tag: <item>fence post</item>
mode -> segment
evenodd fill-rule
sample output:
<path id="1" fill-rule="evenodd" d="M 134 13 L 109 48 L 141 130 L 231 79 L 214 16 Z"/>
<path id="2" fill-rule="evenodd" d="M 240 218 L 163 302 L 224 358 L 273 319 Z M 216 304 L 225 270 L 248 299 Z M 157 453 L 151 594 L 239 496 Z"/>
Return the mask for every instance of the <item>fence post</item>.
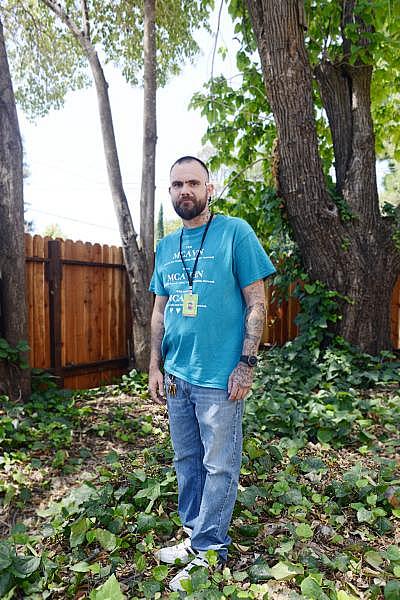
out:
<path id="1" fill-rule="evenodd" d="M 58 377 L 57 383 L 63 388 L 62 367 L 61 352 L 62 346 L 61 309 L 61 286 L 62 274 L 61 251 L 61 242 L 58 240 L 48 240 L 48 257 L 49 261 L 46 266 L 46 277 L 49 283 L 49 309 L 50 331 L 50 349 L 51 367 L 54 373 Z"/>

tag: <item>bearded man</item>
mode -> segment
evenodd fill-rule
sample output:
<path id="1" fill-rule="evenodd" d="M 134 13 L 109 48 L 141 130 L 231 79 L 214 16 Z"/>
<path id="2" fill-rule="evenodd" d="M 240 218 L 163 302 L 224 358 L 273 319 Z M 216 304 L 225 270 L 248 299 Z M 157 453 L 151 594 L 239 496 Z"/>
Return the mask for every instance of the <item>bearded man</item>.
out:
<path id="1" fill-rule="evenodd" d="M 206 552 L 211 549 L 217 552 L 222 562 L 226 560 L 230 539 L 228 531 L 237 494 L 242 452 L 242 420 L 245 398 L 252 384 L 258 349 L 265 321 L 265 295 L 264 280 L 276 271 L 252 229 L 244 220 L 212 213 L 208 204 L 213 191 L 207 167 L 200 159 L 185 155 L 171 166 L 169 191 L 174 209 L 182 220 L 182 228 L 162 239 L 157 247 L 155 267 L 149 290 L 156 294 L 151 327 L 151 356 L 149 370 L 149 390 L 154 401 L 160 403 L 166 396 L 178 489 L 178 510 L 187 538 L 179 544 L 162 548 L 157 557 L 165 563 L 187 563 L 168 584 L 173 591 L 182 590 L 181 581 L 189 577 L 192 568 L 207 565 Z"/>

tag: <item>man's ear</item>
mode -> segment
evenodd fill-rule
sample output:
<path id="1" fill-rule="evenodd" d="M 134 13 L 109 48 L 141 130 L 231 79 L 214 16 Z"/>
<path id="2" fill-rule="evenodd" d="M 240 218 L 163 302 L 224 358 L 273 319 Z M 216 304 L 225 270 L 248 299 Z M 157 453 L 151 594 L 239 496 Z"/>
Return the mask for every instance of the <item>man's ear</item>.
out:
<path id="1" fill-rule="evenodd" d="M 171 188 L 169 185 L 168 189 L 169 195 L 171 192 Z"/>
<path id="2" fill-rule="evenodd" d="M 214 184 L 210 182 L 209 182 L 207 183 L 206 184 L 206 188 L 208 197 L 212 197 L 212 196 L 214 192 Z"/>

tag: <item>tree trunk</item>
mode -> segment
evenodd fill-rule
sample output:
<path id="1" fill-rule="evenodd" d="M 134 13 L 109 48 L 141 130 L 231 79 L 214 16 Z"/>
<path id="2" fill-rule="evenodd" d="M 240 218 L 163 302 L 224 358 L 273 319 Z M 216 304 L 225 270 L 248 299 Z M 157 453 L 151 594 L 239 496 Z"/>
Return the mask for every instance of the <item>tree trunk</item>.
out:
<path id="1" fill-rule="evenodd" d="M 155 187 L 155 161 L 157 134 L 156 105 L 157 82 L 156 77 L 156 40 L 155 17 L 155 0 L 144 0 L 144 104 L 143 127 L 143 153 L 140 210 L 140 237 L 146 260 L 149 279 L 152 273 L 154 265 L 154 209 Z"/>
<path id="2" fill-rule="evenodd" d="M 62 8 L 60 4 L 52 0 L 41 1 L 60 18 L 69 29 L 80 45 L 89 62 L 95 84 L 105 156 L 107 170 L 113 203 L 118 222 L 122 245 L 125 266 L 127 271 L 130 289 L 134 354 L 135 367 L 141 371 L 147 371 L 150 357 L 150 325 L 152 306 L 152 295 L 148 292 L 149 278 L 146 256 L 146 252 L 143 246 L 139 248 L 137 238 L 123 186 L 112 116 L 111 106 L 108 93 L 108 85 L 99 58 L 90 38 L 89 12 L 86 0 L 82 0 L 82 29 L 77 25 Z M 151 243 L 152 252 L 154 247 L 154 237 Z"/>
<path id="3" fill-rule="evenodd" d="M 23 185 L 23 153 L 14 96 L 3 35 L 3 28 L 0 20 L 0 320 L 1 326 L 0 337 L 5 338 L 10 346 L 15 347 L 19 341 L 28 341 L 28 329 L 25 284 L 25 253 L 24 230 Z M 0 361 L 0 394 L 6 394 L 13 400 L 27 400 L 30 393 L 30 370 L 23 370 L 7 361 Z"/>
<path id="4" fill-rule="evenodd" d="M 103 141 L 108 175 L 114 206 L 118 221 L 123 250 L 124 260 L 128 276 L 130 288 L 135 366 L 139 370 L 144 371 L 148 369 L 150 354 L 150 323 L 152 304 L 152 298 L 148 289 L 149 281 L 145 250 L 139 248 L 137 238 L 123 186 L 115 138 L 111 109 L 108 92 L 108 86 L 97 54 L 92 48 L 88 57 L 95 83 L 97 95 Z"/>
<path id="5" fill-rule="evenodd" d="M 304 265 L 312 280 L 322 280 L 328 287 L 348 297 L 350 301 L 341 303 L 342 317 L 337 324 L 337 332 L 362 350 L 373 354 L 390 347 L 390 300 L 392 291 L 400 271 L 400 253 L 393 243 L 391 226 L 379 213 L 375 168 L 374 136 L 370 111 L 370 86 L 371 68 L 364 65 L 346 69 L 346 78 L 342 70 L 325 63 L 317 70 L 334 143 L 338 190 L 342 195 L 349 214 L 345 219 L 327 191 L 318 148 L 312 92 L 312 75 L 304 41 L 302 0 L 284 0 L 277 2 L 270 0 L 247 0 L 261 60 L 267 96 L 275 118 L 279 141 L 280 158 L 278 175 L 280 188 Z M 344 3 L 344 21 L 349 18 L 351 0 Z"/>

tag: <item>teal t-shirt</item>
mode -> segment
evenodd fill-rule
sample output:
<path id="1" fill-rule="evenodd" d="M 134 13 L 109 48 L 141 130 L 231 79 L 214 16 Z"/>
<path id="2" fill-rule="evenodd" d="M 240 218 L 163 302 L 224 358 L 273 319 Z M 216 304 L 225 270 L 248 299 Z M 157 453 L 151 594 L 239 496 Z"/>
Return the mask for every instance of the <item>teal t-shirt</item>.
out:
<path id="1" fill-rule="evenodd" d="M 228 378 L 239 360 L 242 352 L 246 306 L 241 289 L 274 273 L 275 269 L 250 226 L 242 219 L 215 214 L 208 230 L 198 261 L 193 284 L 193 294 L 198 294 L 197 317 L 182 316 L 183 295 L 189 292 L 188 278 L 179 254 L 179 244 L 181 229 L 162 239 L 157 246 L 155 268 L 149 290 L 160 296 L 168 296 L 164 317 L 165 331 L 161 347 L 165 371 L 199 386 L 227 389 Z M 183 228 L 182 253 L 187 270 L 191 273 L 206 225 L 195 228 Z"/>

